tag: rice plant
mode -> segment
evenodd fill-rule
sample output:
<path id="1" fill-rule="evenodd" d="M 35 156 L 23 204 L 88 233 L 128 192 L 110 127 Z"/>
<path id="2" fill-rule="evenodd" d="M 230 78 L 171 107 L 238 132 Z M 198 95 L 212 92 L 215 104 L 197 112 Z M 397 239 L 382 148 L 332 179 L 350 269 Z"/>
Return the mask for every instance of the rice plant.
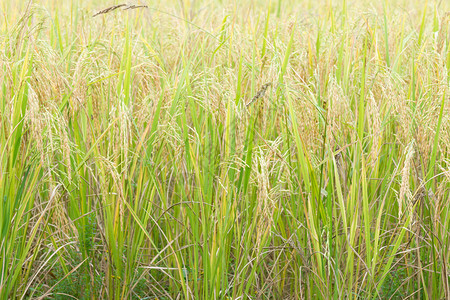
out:
<path id="1" fill-rule="evenodd" d="M 450 299 L 450 1 L 344 1 L 198 0 L 138 1 L 134 3 L 100 1 L 0 1 L 0 212 L 0 299 Z"/>

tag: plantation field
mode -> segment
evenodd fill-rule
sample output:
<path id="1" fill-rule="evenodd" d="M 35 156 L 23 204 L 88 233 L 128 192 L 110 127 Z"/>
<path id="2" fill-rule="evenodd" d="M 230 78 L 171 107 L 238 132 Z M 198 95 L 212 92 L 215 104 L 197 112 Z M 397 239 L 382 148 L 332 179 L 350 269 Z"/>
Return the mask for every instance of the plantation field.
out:
<path id="1" fill-rule="evenodd" d="M 178 0 L 129 2 L 66 0 L 0 0 L 0 299 L 433 299 L 450 299 L 450 1 L 288 0 Z"/>

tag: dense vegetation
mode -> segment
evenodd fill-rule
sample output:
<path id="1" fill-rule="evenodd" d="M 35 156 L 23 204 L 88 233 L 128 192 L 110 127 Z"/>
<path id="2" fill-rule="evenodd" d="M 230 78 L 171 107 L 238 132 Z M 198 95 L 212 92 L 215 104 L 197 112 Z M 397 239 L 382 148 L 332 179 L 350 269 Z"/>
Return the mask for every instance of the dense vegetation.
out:
<path id="1" fill-rule="evenodd" d="M 0 299 L 294 299 L 450 299 L 450 1 L 409 1 L 255 0 L 232 1 L 210 0 L 149 1 L 146 7 L 121 6 L 105 9 L 121 3 L 102 1 L 1 1 L 0 46 Z"/>

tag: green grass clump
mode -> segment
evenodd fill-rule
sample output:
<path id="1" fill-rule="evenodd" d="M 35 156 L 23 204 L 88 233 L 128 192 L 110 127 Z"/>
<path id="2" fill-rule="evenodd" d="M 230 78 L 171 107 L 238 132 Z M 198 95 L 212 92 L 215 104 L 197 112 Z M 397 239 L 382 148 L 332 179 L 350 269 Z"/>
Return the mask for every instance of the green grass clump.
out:
<path id="1" fill-rule="evenodd" d="M 0 33 L 0 299 L 404 299 L 450 299 L 450 95 L 450 3 L 446 1 L 327 1 L 173 1 L 129 4 L 74 1 L 59 3 L 52 1 L 1 1 L 2 19 Z"/>

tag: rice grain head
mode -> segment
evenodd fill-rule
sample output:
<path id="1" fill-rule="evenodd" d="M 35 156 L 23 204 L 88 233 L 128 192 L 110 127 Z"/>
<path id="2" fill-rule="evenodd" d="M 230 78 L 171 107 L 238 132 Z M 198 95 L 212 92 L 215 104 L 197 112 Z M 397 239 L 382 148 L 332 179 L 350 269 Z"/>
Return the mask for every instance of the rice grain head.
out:
<path id="1" fill-rule="evenodd" d="M 401 183 L 398 201 L 399 212 L 398 216 L 400 221 L 403 214 L 403 210 L 402 206 L 406 195 L 406 205 L 410 213 L 412 213 L 412 204 L 413 206 L 412 198 L 413 198 L 410 190 L 409 177 L 410 179 L 411 165 L 412 159 L 414 156 L 415 151 L 414 150 L 414 145 L 415 143 L 413 139 L 409 144 L 407 148 L 405 149 L 406 153 L 405 161 L 404 162 L 404 166 L 401 173 L 402 177 L 401 178 Z"/>

